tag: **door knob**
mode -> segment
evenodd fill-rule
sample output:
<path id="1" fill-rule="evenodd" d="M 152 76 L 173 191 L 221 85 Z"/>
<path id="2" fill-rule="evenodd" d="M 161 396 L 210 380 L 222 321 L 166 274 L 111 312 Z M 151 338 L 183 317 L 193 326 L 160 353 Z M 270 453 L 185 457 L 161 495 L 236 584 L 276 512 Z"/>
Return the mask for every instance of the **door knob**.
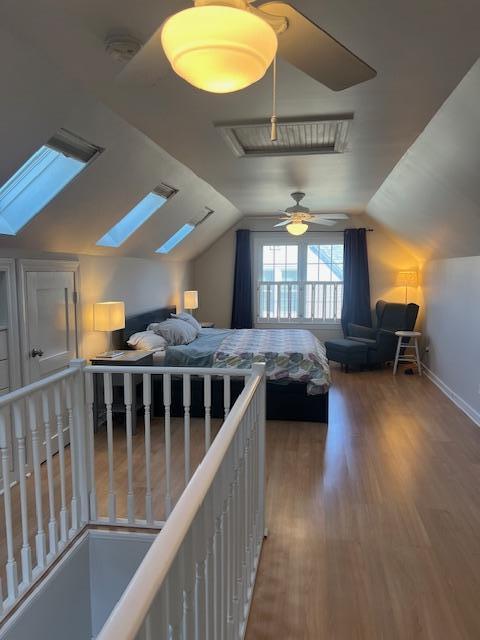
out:
<path id="1" fill-rule="evenodd" d="M 31 352 L 31 357 L 40 357 L 44 354 L 42 349 L 40 348 L 33 348 Z"/>

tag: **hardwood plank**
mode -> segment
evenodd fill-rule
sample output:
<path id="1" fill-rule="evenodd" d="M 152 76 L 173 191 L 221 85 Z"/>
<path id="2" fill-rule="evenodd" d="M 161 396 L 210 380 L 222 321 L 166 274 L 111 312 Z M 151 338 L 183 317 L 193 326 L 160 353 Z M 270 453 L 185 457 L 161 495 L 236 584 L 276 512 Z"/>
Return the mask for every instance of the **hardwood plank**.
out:
<path id="1" fill-rule="evenodd" d="M 432 640 L 475 639 L 480 637 L 480 611 L 477 604 L 480 591 L 480 499 L 477 485 L 480 478 L 480 430 L 426 379 L 399 374 L 393 379 L 390 370 L 345 374 L 334 368 L 334 384 L 330 396 L 330 426 L 301 423 L 269 423 L 267 431 L 267 500 L 269 536 L 264 545 L 246 638 L 250 640 L 290 639 L 367 640 L 425 639 Z"/>

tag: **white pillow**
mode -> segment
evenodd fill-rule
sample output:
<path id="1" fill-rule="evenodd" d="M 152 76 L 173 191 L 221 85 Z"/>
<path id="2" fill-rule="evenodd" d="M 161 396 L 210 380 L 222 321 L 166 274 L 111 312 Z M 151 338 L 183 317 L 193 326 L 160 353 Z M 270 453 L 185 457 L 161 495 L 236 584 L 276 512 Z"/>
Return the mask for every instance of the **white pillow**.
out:
<path id="1" fill-rule="evenodd" d="M 201 326 L 199 322 L 190 314 L 186 312 L 182 312 L 179 314 L 171 314 L 172 317 L 175 318 L 182 320 L 186 322 L 192 326 L 198 331 L 202 330 L 201 329 Z"/>
<path id="2" fill-rule="evenodd" d="M 163 322 L 150 324 L 146 329 L 154 331 L 158 335 L 163 337 L 169 345 L 179 345 L 188 344 L 197 338 L 199 332 L 192 325 L 182 320 L 174 318 L 169 318 Z"/>
<path id="3" fill-rule="evenodd" d="M 137 350 L 148 350 L 150 351 L 165 350 L 167 346 L 167 341 L 160 335 L 158 335 L 152 331 L 144 331 L 133 334 L 128 340 L 127 344 Z"/>

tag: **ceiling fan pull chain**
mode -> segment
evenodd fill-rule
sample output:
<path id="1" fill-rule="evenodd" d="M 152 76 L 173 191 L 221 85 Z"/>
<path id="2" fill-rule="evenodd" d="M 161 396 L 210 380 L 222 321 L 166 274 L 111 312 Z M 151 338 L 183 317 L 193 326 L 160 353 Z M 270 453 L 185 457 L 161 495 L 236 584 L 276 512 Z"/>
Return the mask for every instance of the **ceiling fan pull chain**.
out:
<path id="1" fill-rule="evenodd" d="M 272 104 L 271 129 L 271 141 L 277 141 L 277 128 L 276 105 L 276 63 L 277 57 L 276 59 L 276 55 L 273 60 L 273 81 Z"/>

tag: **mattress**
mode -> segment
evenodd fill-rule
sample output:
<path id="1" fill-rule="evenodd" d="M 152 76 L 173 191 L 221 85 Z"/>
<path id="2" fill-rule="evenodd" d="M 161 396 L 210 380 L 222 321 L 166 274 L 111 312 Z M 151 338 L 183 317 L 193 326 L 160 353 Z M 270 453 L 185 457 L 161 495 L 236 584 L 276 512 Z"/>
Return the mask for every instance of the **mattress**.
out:
<path id="1" fill-rule="evenodd" d="M 267 379 L 278 384 L 287 384 L 291 382 L 306 383 L 308 395 L 316 395 L 326 393 L 330 385 L 330 371 L 323 344 L 308 330 L 288 329 L 244 329 L 236 330 L 214 329 L 203 329 L 198 338 L 189 344 L 167 348 L 164 366 L 179 366 L 232 368 L 250 368 L 254 362 L 265 362 Z"/>

